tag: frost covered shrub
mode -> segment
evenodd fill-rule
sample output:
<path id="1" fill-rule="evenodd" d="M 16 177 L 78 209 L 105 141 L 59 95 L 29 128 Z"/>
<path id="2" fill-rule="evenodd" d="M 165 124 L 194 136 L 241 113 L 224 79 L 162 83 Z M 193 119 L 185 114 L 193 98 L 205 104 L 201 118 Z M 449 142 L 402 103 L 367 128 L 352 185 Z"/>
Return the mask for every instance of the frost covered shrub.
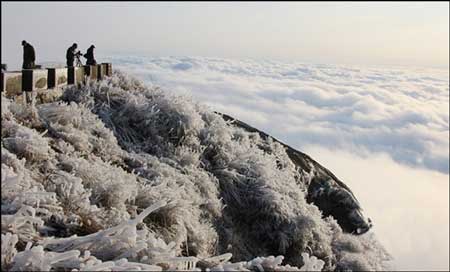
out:
<path id="1" fill-rule="evenodd" d="M 67 101 L 87 101 L 86 96 L 90 93 L 94 99 L 93 111 L 113 130 L 121 145 L 152 154 L 167 154 L 173 152 L 175 147 L 182 144 L 192 146 L 198 145 L 197 134 L 204 124 L 199 113 L 200 106 L 192 101 L 180 96 L 164 94 L 159 90 L 151 90 L 146 88 L 130 79 L 124 80 L 121 84 L 117 84 L 114 77 L 108 81 L 94 85 L 87 89 L 82 89 L 77 92 L 71 92 L 62 98 Z M 118 77 L 122 80 L 128 77 L 118 73 Z M 133 82 L 124 89 L 123 85 L 126 82 Z"/>
<path id="2" fill-rule="evenodd" d="M 12 101 L 2 113 L 2 266 L 16 270 L 113 270 L 170 270 L 255 271 L 367 270 L 382 269 L 389 257 L 373 236 L 345 234 L 333 218 L 325 218 L 315 205 L 307 203 L 305 197 L 310 182 L 315 176 L 314 166 L 309 172 L 299 168 L 291 161 L 282 145 L 237 127 L 188 98 L 149 88 L 123 73 L 117 73 L 112 77 L 100 82 L 91 82 L 80 87 L 71 86 L 66 89 L 60 102 L 43 104 L 23 110 Z"/>
<path id="3" fill-rule="evenodd" d="M 32 177 L 32 173 L 25 166 L 25 159 L 19 160 L 16 155 L 10 152 L 6 148 L 2 148 L 1 155 L 2 163 L 1 170 L 1 185 L 2 207 L 2 214 L 11 214 L 17 212 L 21 207 L 26 206 L 35 207 L 43 219 L 45 218 L 50 214 L 61 211 L 61 208 L 58 204 L 54 193 L 50 192 L 47 192 L 42 184 L 35 181 Z"/>
<path id="4" fill-rule="evenodd" d="M 128 91 L 144 91 L 148 89 L 148 88 L 143 82 L 138 79 L 134 77 L 132 77 L 125 73 L 118 71 L 120 70 L 115 70 L 114 72 L 114 76 L 109 78 L 101 83 L 103 86 L 107 86 L 108 88 L 111 86 L 118 89 Z"/>
<path id="5" fill-rule="evenodd" d="M 366 270 L 392 270 L 392 264 L 386 261 L 392 258 L 383 248 L 372 233 L 367 233 L 361 236 L 360 239 L 354 239 L 351 234 L 339 233 L 335 238 L 333 242 L 334 250 L 339 261 L 338 262 L 337 269 L 342 271 L 347 270 L 368 271 Z"/>
<path id="6" fill-rule="evenodd" d="M 67 104 L 61 103 L 51 103 L 38 106 L 39 116 L 47 125 L 49 129 L 56 137 L 60 138 L 74 146 L 76 150 L 85 155 L 92 153 L 100 157 L 106 161 L 118 161 L 122 150 L 118 147 L 116 139 L 110 130 L 106 128 L 102 122 L 86 108 L 74 103 Z"/>
<path id="7" fill-rule="evenodd" d="M 75 249 L 84 251 L 88 250 L 97 257 L 103 260 L 110 260 L 125 253 L 129 248 L 131 248 L 138 243 L 138 233 L 136 229 L 136 225 L 141 222 L 148 214 L 166 204 L 164 201 L 160 201 L 149 207 L 140 214 L 134 219 L 125 221 L 114 227 L 104 230 L 82 237 L 72 236 L 74 237 L 56 239 L 48 238 L 41 242 L 44 247 L 52 250 L 58 252 Z"/>
<path id="8" fill-rule="evenodd" d="M 219 263 L 211 268 L 207 268 L 206 271 L 321 271 L 325 263 L 312 255 L 311 259 L 307 253 L 303 253 L 302 256 L 304 264 L 303 266 L 299 268 L 294 266 L 286 265 L 282 265 L 284 257 L 280 256 L 257 257 L 247 262 L 241 262 L 233 263 L 228 261 L 233 256 L 230 254 L 225 254 L 202 260 L 199 262 L 204 263 L 213 264 L 219 262 Z"/>
<path id="9" fill-rule="evenodd" d="M 17 241 L 18 243 L 18 239 L 17 235 L 8 232 L 5 234 L 1 233 L 1 265 L 2 269 L 9 270 L 11 266 L 13 258 L 14 258 L 17 253 L 17 249 L 15 248 Z"/>
<path id="10" fill-rule="evenodd" d="M 228 238 L 234 244 L 243 243 L 247 245 L 234 247 L 231 252 L 240 259 L 247 259 L 251 256 L 269 254 L 268 250 L 273 249 L 282 254 L 289 253 L 288 262 L 298 266 L 302 265 L 301 253 L 311 248 L 316 256 L 323 257 L 332 256 L 331 243 L 331 233 L 321 218 L 321 214 L 315 206 L 307 204 L 303 192 L 297 187 L 292 168 L 279 170 L 275 160 L 272 156 L 259 151 L 250 152 L 242 148 L 243 142 L 240 148 L 234 148 L 236 157 L 231 157 L 229 162 L 223 169 L 213 170 L 220 182 L 221 191 L 228 208 L 224 212 L 234 220 L 227 225 L 233 226 L 225 232 L 232 234 Z"/>
<path id="11" fill-rule="evenodd" d="M 9 212 L 17 211 L 21 205 L 12 207 L 12 203 L 18 198 L 20 194 L 31 189 L 32 183 L 29 177 L 28 171 L 25 167 L 25 160 L 19 160 L 14 154 L 10 152 L 5 148 L 2 147 L 1 154 L 2 163 L 1 168 L 1 185 L 2 207 L 2 211 Z"/>
<path id="12" fill-rule="evenodd" d="M 37 131 L 21 125 L 13 121 L 7 121 L 5 120 L 2 124 L 2 138 L 3 146 L 7 149 L 13 152 L 21 158 L 26 158 L 27 161 L 34 162 L 49 159 L 50 148 L 48 144 L 48 140 L 42 137 Z"/>
<path id="13" fill-rule="evenodd" d="M 55 192 L 58 198 L 60 204 L 66 212 L 76 212 L 81 210 L 87 211 L 91 209 L 89 198 L 91 194 L 90 190 L 86 189 L 83 184 L 82 179 L 74 176 L 64 171 L 59 170 L 50 175 L 46 183 L 46 189 L 51 192 Z"/>
<path id="14" fill-rule="evenodd" d="M 227 126 L 225 121 L 209 117 L 209 123 L 202 132 L 202 144 L 207 146 L 203 154 L 202 162 L 219 180 L 221 194 L 228 208 L 224 210 L 224 220 L 232 219 L 221 232 L 224 246 L 229 243 L 233 245 L 231 252 L 238 259 L 246 259 L 256 255 L 267 255 L 273 249 L 282 254 L 290 253 L 288 261 L 296 265 L 302 265 L 301 253 L 311 248 L 316 256 L 327 257 L 332 261 L 332 251 L 330 246 L 332 234 L 322 219 L 320 211 L 315 206 L 307 204 L 305 200 L 305 185 L 301 186 L 300 177 L 295 167 L 287 158 L 286 153 L 281 150 L 279 144 L 271 142 L 264 142 L 256 133 L 247 133 L 240 129 L 234 129 Z M 261 147 L 271 152 L 262 151 Z"/>
<path id="15" fill-rule="evenodd" d="M 120 209 L 125 207 L 125 202 L 133 202 L 137 194 L 137 186 L 136 177 L 124 171 L 122 168 L 116 167 L 104 162 L 97 157 L 91 156 L 88 160 L 81 158 L 72 158 L 65 156 L 61 156 L 60 161 L 61 167 L 71 172 L 77 177 L 81 178 L 84 187 L 90 189 L 91 193 L 91 203 L 100 207 L 106 207 L 110 208 L 114 207 Z"/>
<path id="16" fill-rule="evenodd" d="M 1 94 L 1 114 L 2 120 L 11 118 L 11 114 L 12 115 L 9 108 L 11 104 L 11 100 L 5 97 L 3 91 Z"/>
<path id="17" fill-rule="evenodd" d="M 2 232 L 10 232 L 17 235 L 20 241 L 27 242 L 36 241 L 39 237 L 38 228 L 43 226 L 44 223 L 42 219 L 36 216 L 36 210 L 29 206 L 23 206 L 14 214 L 2 214 L 1 219 L 1 226 Z"/>
<path id="18" fill-rule="evenodd" d="M 49 176 L 45 186 L 48 191 L 55 192 L 58 200 L 63 208 L 70 217 L 71 224 L 67 227 L 70 233 L 83 230 L 82 233 L 91 233 L 110 226 L 116 225 L 124 220 L 128 220 L 130 216 L 124 203 L 125 199 L 121 196 L 127 196 L 128 191 L 123 191 L 120 189 L 128 189 L 128 187 L 119 188 L 118 183 L 106 184 L 101 184 L 102 180 L 97 178 L 93 180 L 89 180 L 90 184 L 86 181 L 87 174 L 81 170 L 79 176 L 63 171 L 59 170 Z M 83 179 L 79 177 L 84 174 Z M 105 188 L 109 190 L 105 192 Z M 99 183 L 94 183 L 99 180 Z M 65 224 L 61 221 L 60 224 Z M 70 222 L 65 222 L 66 225 Z M 68 221 L 63 219 L 62 221 Z"/>
<path id="19" fill-rule="evenodd" d="M 221 204 L 218 196 L 217 185 L 215 178 L 194 168 L 183 168 L 182 174 L 167 163 L 173 164 L 177 162 L 166 160 L 161 161 L 152 156 L 147 155 L 134 157 L 134 161 L 129 162 L 140 177 L 145 177 L 148 182 L 141 187 L 136 198 L 136 205 L 139 207 L 145 207 L 161 199 L 169 200 L 169 204 L 158 211 L 151 217 L 153 221 L 149 223 L 151 228 L 157 229 L 166 236 L 175 241 L 178 249 L 186 254 L 193 254 L 201 256 L 206 256 L 214 252 L 218 237 L 212 223 L 216 217 L 220 216 L 221 210 Z M 188 217 L 184 216 L 187 214 L 191 215 Z"/>

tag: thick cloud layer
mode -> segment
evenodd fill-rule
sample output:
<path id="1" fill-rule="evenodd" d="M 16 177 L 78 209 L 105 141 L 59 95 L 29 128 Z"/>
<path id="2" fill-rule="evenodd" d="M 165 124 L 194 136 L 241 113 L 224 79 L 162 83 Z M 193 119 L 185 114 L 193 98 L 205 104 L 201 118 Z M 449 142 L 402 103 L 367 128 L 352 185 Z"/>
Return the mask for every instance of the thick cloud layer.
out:
<path id="1" fill-rule="evenodd" d="M 435 171 L 415 169 L 394 162 L 386 155 L 378 154 L 368 158 L 362 158 L 341 150 L 331 151 L 327 149 L 315 146 L 309 146 L 304 151 L 319 161 L 347 184 L 357 196 L 366 214 L 370 216 L 374 223 L 373 230 L 377 235 L 382 243 L 395 259 L 396 268 L 402 271 L 427 270 L 449 271 L 449 176 Z"/>
<path id="2" fill-rule="evenodd" d="M 449 173 L 449 87 L 448 70 L 363 68 L 358 67 L 276 62 L 272 61 L 243 61 L 207 58 L 171 57 L 167 58 L 115 57 L 111 59 L 117 68 L 126 69 L 146 81 L 169 90 L 188 92 L 214 109 L 231 115 L 259 128 L 299 149 L 309 145 L 318 145 L 331 149 L 343 149 L 362 156 L 367 156 L 372 153 L 387 153 L 395 161 L 411 166 Z"/>

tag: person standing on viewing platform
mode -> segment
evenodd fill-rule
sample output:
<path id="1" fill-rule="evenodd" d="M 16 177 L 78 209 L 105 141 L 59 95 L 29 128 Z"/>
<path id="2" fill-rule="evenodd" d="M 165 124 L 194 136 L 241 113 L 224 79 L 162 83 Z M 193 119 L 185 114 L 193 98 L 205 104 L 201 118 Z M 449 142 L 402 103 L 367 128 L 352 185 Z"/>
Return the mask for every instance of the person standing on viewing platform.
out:
<path id="1" fill-rule="evenodd" d="M 68 48 L 66 54 L 66 61 L 67 67 L 73 67 L 76 52 L 75 52 L 77 48 L 77 44 L 76 43 L 72 43 L 74 44 Z"/>
<path id="2" fill-rule="evenodd" d="M 23 63 L 22 68 L 25 69 L 31 69 L 35 68 L 35 51 L 33 46 L 25 41 L 25 40 L 22 41 L 23 51 Z"/>
<path id="3" fill-rule="evenodd" d="M 87 65 L 95 65 L 96 63 L 96 61 L 94 57 L 94 50 L 95 46 L 93 45 L 91 45 L 87 50 L 86 54 L 83 56 L 87 59 L 86 64 Z"/>

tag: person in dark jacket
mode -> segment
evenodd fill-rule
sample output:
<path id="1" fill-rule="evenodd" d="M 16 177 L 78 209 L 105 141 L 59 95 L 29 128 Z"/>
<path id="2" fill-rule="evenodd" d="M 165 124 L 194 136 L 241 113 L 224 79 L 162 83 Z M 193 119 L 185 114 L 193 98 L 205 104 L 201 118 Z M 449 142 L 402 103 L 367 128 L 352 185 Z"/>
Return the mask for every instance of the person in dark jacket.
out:
<path id="1" fill-rule="evenodd" d="M 73 65 L 75 57 L 75 51 L 77 48 L 77 44 L 75 43 L 73 43 L 73 45 L 67 49 L 66 55 L 66 59 L 67 67 L 73 67 Z"/>
<path id="2" fill-rule="evenodd" d="M 33 69 L 35 66 L 35 51 L 32 45 L 23 40 L 22 42 L 23 50 L 23 64 L 22 68 L 25 69 Z"/>
<path id="3" fill-rule="evenodd" d="M 87 50 L 86 54 L 83 56 L 87 59 L 86 64 L 87 65 L 95 65 L 96 63 L 96 61 L 94 57 L 94 50 L 95 46 L 93 45 L 91 45 Z"/>

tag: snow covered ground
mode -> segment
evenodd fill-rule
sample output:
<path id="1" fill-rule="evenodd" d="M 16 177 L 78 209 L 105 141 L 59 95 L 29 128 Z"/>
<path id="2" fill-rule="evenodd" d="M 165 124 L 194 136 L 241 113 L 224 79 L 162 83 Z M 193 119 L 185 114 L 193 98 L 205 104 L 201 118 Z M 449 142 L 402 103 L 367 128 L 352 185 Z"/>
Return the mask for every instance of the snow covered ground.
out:
<path id="1" fill-rule="evenodd" d="M 180 93 L 188 93 L 213 109 L 228 114 L 264 131 L 295 148 L 307 153 L 333 172 L 350 186 L 375 224 L 374 230 L 387 249 L 395 256 L 398 269 L 449 269 L 449 152 L 449 70 L 411 68 L 359 67 L 247 60 L 238 60 L 192 57 L 178 57 L 156 58 L 136 56 L 117 56 L 109 58 L 113 65 L 165 90 Z"/>

